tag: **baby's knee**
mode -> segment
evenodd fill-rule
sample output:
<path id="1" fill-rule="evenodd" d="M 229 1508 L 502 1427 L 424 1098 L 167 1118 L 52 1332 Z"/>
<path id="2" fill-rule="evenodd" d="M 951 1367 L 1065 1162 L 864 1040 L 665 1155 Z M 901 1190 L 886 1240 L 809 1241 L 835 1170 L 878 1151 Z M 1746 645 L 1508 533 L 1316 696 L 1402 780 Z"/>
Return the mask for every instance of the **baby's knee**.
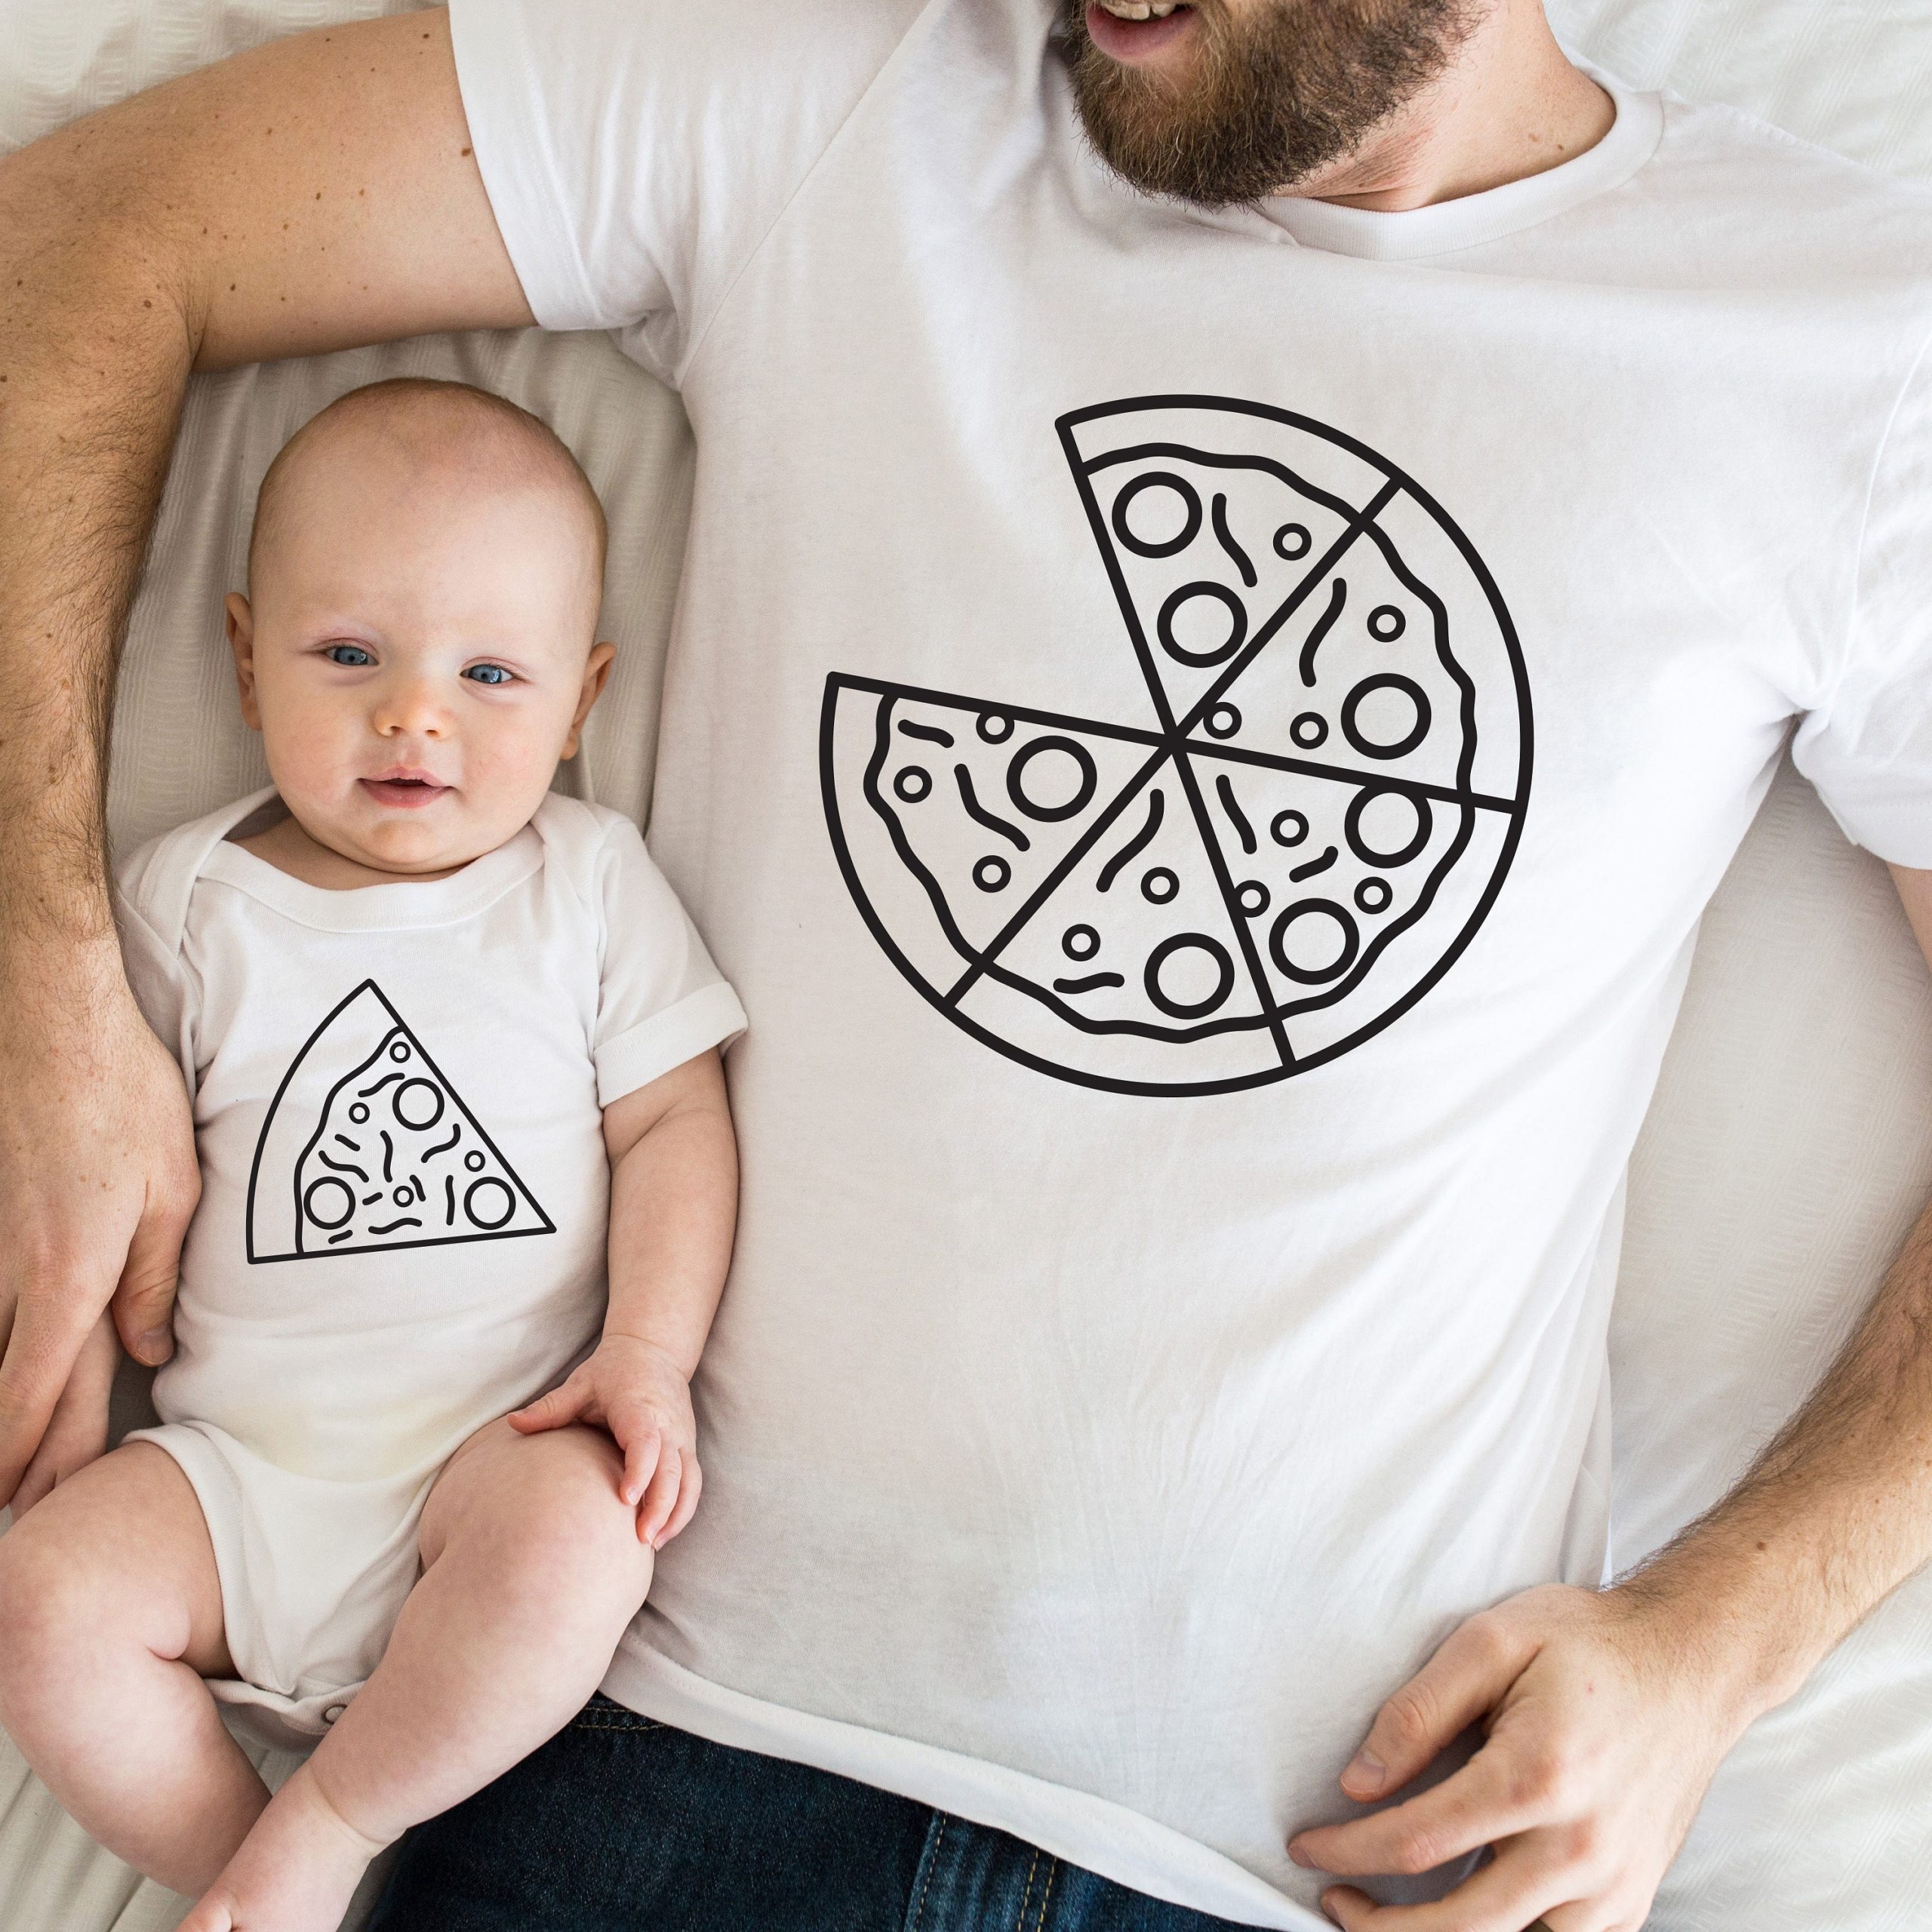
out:
<path id="1" fill-rule="evenodd" d="M 90 1589 L 86 1564 L 42 1524 L 30 1517 L 0 1537 L 0 1712 L 38 1681 L 66 1667 L 86 1632 L 97 1637 L 103 1607 Z"/>

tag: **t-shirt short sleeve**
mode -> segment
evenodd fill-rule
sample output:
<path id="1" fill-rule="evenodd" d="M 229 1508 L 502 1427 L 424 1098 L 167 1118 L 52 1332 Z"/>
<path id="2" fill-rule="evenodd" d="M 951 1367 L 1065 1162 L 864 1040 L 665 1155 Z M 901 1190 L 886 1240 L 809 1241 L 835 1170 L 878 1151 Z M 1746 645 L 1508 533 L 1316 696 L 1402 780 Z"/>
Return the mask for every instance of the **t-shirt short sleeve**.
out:
<path id="1" fill-rule="evenodd" d="M 1921 358 L 1894 413 L 1872 473 L 1848 648 L 1834 688 L 1801 721 L 1792 745 L 1793 757 L 1847 835 L 1884 860 L 1910 868 L 1932 869 L 1932 352 Z"/>
<path id="2" fill-rule="evenodd" d="M 614 816 L 596 857 L 594 889 L 601 922 L 600 992 L 592 1046 L 600 1105 L 607 1106 L 712 1047 L 726 1046 L 746 1028 L 745 1015 L 734 992 L 721 976 L 688 914 L 650 857 L 635 826 Z"/>
<path id="3" fill-rule="evenodd" d="M 763 238 L 905 36 L 922 0 L 452 0 L 449 13 L 458 80 L 476 160 L 512 262 L 538 321 L 556 330 L 644 325 L 629 342 L 660 376 L 675 383 L 708 321 Z"/>

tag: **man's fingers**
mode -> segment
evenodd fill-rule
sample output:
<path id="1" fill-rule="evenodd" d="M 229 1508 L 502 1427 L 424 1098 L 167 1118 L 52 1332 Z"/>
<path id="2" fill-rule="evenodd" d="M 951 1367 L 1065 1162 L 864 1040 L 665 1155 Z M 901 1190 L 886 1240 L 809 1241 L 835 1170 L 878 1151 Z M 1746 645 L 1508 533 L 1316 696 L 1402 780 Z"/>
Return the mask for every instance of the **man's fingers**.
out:
<path id="1" fill-rule="evenodd" d="M 1469 1619 L 1447 1638 L 1427 1663 L 1383 1706 L 1357 1755 L 1341 1775 L 1346 1795 L 1364 1801 L 1399 1787 L 1419 1773 L 1463 1730 L 1498 1703 L 1535 1654 L 1535 1646 L 1500 1617 L 1482 1614 Z"/>
<path id="2" fill-rule="evenodd" d="M 1552 1818 L 1554 1787 L 1538 1767 L 1519 1765 L 1494 1744 L 1478 1751 L 1467 1765 L 1440 1784 L 1399 1805 L 1367 1816 L 1298 1832 L 1290 1843 L 1291 1856 L 1316 1869 L 1346 1876 L 1420 1873 Z"/>
<path id="3" fill-rule="evenodd" d="M 1381 1906 L 1354 1886 L 1338 1886 L 1324 1891 L 1321 1900 L 1324 1910 L 1348 1932 L 1528 1932 L 1543 1914 L 1574 1899 L 1574 1886 L 1518 1847 L 1508 1847 L 1489 1863 L 1438 1900 L 1416 1906 Z"/>
<path id="4" fill-rule="evenodd" d="M 655 1548 L 660 1547 L 664 1540 L 663 1530 L 675 1504 L 681 1478 L 682 1457 L 678 1449 L 666 1444 L 640 1508 L 638 1520 L 640 1538 Z"/>
<path id="5" fill-rule="evenodd" d="M 192 1211 L 192 1202 L 187 1208 L 148 1209 L 136 1228 L 112 1305 L 115 1323 L 125 1348 L 136 1360 L 157 1367 L 168 1359 L 174 1346 L 171 1323 L 181 1244 Z"/>
<path id="6" fill-rule="evenodd" d="M 99 1315 L 99 1303 L 89 1309 L 70 1291 L 64 1296 L 39 1294 L 17 1304 L 0 1371 L 0 1507 L 8 1503 L 38 1447 L 78 1354 Z"/>

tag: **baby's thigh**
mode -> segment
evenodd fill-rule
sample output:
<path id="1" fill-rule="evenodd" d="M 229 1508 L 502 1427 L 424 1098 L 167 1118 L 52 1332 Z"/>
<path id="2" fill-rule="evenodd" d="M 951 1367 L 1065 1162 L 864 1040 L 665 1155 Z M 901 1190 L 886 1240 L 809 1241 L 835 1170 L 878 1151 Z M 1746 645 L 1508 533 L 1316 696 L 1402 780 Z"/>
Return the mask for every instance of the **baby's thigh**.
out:
<path id="1" fill-rule="evenodd" d="M 152 1443 L 134 1442 L 114 1450 L 60 1484 L 0 1538 L 0 1668 L 14 1684 L 39 1669 L 83 1670 L 114 1650 L 137 1644 L 156 1657 L 184 1662 L 204 1677 L 233 1674 L 225 1636 L 220 1582 L 210 1535 L 193 1487 L 174 1459 Z"/>
<path id="2" fill-rule="evenodd" d="M 525 1436 L 500 1419 L 479 1430 L 459 1449 L 438 1477 L 424 1506 L 420 1546 L 426 1567 L 459 1543 L 466 1555 L 486 1558 L 499 1574 L 522 1574 L 576 1589 L 601 1584 L 639 1604 L 649 1586 L 653 1553 L 636 1534 L 637 1511 L 620 1495 L 623 1460 L 613 1441 L 601 1430 L 578 1424 Z"/>

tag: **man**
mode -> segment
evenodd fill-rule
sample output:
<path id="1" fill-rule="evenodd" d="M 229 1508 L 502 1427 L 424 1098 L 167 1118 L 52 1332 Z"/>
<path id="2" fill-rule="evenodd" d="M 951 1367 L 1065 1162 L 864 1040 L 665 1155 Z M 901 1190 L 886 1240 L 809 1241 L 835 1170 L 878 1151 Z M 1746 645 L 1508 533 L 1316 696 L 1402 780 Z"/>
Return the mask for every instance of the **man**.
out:
<path id="1" fill-rule="evenodd" d="M 193 1173 L 180 1084 L 125 998 L 103 882 L 99 798 L 110 665 L 187 371 L 454 326 L 609 327 L 685 396 L 700 457 L 652 836 L 752 1016 L 733 1072 L 746 1174 L 740 1253 L 702 1382 L 708 1491 L 592 1710 L 543 1753 L 411 1843 L 381 1925 L 1270 1927 L 1597 1932 L 1636 1927 L 1724 1751 L 1932 1547 L 1932 1254 L 1922 1226 L 1832 1374 L 1737 1492 L 1635 1578 L 1604 1585 L 1607 1318 L 1623 1171 L 1675 1008 L 1697 919 L 1798 717 L 1797 755 L 1848 832 L 1891 863 L 1918 932 L 1931 943 L 1932 734 L 1920 522 L 1932 464 L 1932 218 L 1923 199 L 1743 121 L 1613 88 L 1565 60 L 1532 0 L 1115 0 L 1058 18 L 1038 0 L 844 0 L 838 7 L 467 0 L 269 47 L 84 122 L 0 167 L 0 630 L 9 657 L 5 1177 L 14 1317 L 0 1395 L 10 1484 L 109 1295 L 130 1346 L 156 1359 Z M 125 1251 L 117 1284 L 77 1257 Z"/>

